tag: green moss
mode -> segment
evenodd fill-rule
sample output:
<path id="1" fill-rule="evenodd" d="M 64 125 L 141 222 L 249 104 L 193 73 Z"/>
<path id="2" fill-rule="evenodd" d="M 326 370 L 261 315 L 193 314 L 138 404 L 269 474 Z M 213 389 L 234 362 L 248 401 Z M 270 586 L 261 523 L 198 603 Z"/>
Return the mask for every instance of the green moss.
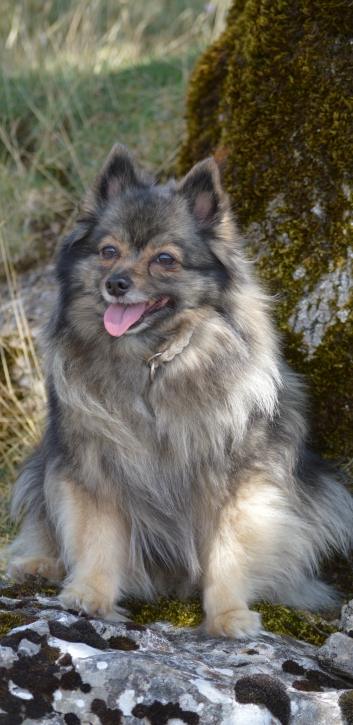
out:
<path id="1" fill-rule="evenodd" d="M 40 593 L 48 597 L 54 597 L 58 596 L 60 589 L 57 587 L 45 587 L 40 589 L 39 588 L 39 593 Z"/>
<path id="2" fill-rule="evenodd" d="M 265 630 L 278 634 L 293 637 L 301 641 L 305 641 L 317 646 L 322 646 L 329 635 L 338 630 L 337 628 L 331 625 L 318 616 L 307 612 L 295 611 L 284 606 L 273 604 L 266 602 L 262 602 L 252 606 L 251 609 L 258 612 L 262 615 L 262 622 Z"/>
<path id="3" fill-rule="evenodd" d="M 255 255 L 260 274 L 270 292 L 278 294 L 277 319 L 284 338 L 286 356 L 295 369 L 307 375 L 313 399 L 312 442 L 327 455 L 353 457 L 353 387 L 351 383 L 353 336 L 352 294 L 346 293 L 343 306 L 338 298 L 347 283 L 352 285 L 353 265 L 347 255 L 353 247 L 353 187 L 353 128 L 351 122 L 353 107 L 353 78 L 351 70 L 351 39 L 353 35 L 353 17 L 348 0 L 338 4 L 333 0 L 235 0 L 230 11 L 225 31 L 218 41 L 206 51 L 198 63 L 190 82 L 187 111 L 188 137 L 179 157 L 179 171 L 184 173 L 197 161 L 213 153 L 218 161 L 242 227 L 250 239 L 249 252 Z M 304 310 L 305 321 L 298 315 Z"/>
<path id="4" fill-rule="evenodd" d="M 18 599 L 22 599 L 26 597 L 32 597 L 38 593 L 42 594 L 46 596 L 56 596 L 59 590 L 58 588 L 41 586 L 38 580 L 33 581 L 29 580 L 22 584 L 16 583 L 9 586 L 1 590 L 1 595 L 9 598 Z"/>
<path id="5" fill-rule="evenodd" d="M 262 602 L 251 606 L 254 611 L 261 612 L 264 629 L 278 634 L 290 636 L 302 641 L 309 642 L 317 646 L 322 646 L 328 636 L 338 629 L 314 614 L 303 612 L 296 612 L 283 606 Z M 177 627 L 191 627 L 199 625 L 204 618 L 204 614 L 201 602 L 197 599 L 182 601 L 160 597 L 155 604 L 131 601 L 124 603 L 134 621 L 144 624 L 157 621 L 168 621 Z"/>
<path id="6" fill-rule="evenodd" d="M 204 617 L 202 606 L 200 600 L 196 599 L 185 601 L 160 597 L 155 604 L 143 602 L 129 601 L 125 604 L 133 621 L 144 624 L 156 621 L 168 621 L 177 627 L 191 627 L 200 624 Z"/>
<path id="7" fill-rule="evenodd" d="M 0 638 L 4 637 L 12 629 L 19 626 L 22 626 L 31 622 L 35 621 L 35 617 L 25 617 L 18 613 L 6 612 L 0 612 Z"/>

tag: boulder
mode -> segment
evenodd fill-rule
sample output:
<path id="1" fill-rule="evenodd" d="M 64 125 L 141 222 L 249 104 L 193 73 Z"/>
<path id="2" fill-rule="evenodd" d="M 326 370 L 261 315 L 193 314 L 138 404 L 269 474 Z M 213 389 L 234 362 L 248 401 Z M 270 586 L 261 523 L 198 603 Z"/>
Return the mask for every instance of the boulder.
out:
<path id="1" fill-rule="evenodd" d="M 95 725 L 137 725 L 142 722 L 154 725 L 283 725 L 343 725 L 353 692 L 353 679 L 345 673 L 344 677 L 330 674 L 321 666 L 318 647 L 291 638 L 264 632 L 252 640 L 235 641 L 226 638 L 214 639 L 202 632 L 188 628 L 177 628 L 163 621 L 146 626 L 133 622 L 120 623 L 80 616 L 62 609 L 57 598 L 40 593 L 20 599 L 7 596 L 5 588 L 0 599 L 0 627 L 6 630 L 6 622 L 15 623 L 14 616 L 22 623 L 4 633 L 0 641 L 0 724 L 5 725 L 32 725 L 43 722 L 53 725 L 79 725 L 85 723 Z"/>
<path id="2" fill-rule="evenodd" d="M 353 677 L 353 639 L 345 633 L 339 632 L 335 632 L 330 636 L 322 647 L 317 651 L 317 661 L 326 669 L 334 673 L 345 676 Z"/>

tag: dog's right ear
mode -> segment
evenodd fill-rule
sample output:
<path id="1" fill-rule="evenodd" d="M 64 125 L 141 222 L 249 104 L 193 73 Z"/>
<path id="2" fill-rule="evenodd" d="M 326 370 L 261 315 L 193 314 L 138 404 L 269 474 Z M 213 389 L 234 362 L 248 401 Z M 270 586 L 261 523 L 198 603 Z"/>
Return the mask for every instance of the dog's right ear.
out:
<path id="1" fill-rule="evenodd" d="M 139 167 L 134 157 L 126 147 L 117 142 L 113 147 L 103 167 L 95 179 L 91 188 L 84 197 L 79 206 L 79 210 L 82 217 L 93 216 L 102 206 L 106 206 L 121 194 L 134 188 L 149 188 L 153 183 L 153 179 L 148 177 Z"/>

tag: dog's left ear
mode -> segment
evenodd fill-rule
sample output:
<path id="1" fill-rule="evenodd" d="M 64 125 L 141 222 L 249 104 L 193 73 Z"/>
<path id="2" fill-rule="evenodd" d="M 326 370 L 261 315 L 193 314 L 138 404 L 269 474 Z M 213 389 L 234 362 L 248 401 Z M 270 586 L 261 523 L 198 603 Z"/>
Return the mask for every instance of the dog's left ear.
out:
<path id="1" fill-rule="evenodd" d="M 135 188 L 147 188 L 153 185 L 154 180 L 141 170 L 134 157 L 128 149 L 120 143 L 116 143 L 113 147 L 103 167 L 94 180 L 92 187 L 84 197 L 80 204 L 79 209 L 83 217 L 88 216 L 93 214 L 103 206 L 110 204 L 118 196 Z"/>
<path id="2" fill-rule="evenodd" d="M 229 209 L 229 203 L 228 198 L 221 185 L 219 171 L 216 163 L 212 157 L 196 164 L 186 176 L 180 181 L 175 190 L 179 194 L 185 197 L 187 200 L 189 208 L 198 226 L 205 229 L 214 227 L 222 220 L 224 213 Z"/>

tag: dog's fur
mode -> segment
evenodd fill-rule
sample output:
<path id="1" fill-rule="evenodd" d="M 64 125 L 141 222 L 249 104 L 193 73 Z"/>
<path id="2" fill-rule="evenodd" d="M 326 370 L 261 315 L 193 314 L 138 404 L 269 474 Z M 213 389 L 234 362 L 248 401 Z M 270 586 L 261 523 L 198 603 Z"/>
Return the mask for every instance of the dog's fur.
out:
<path id="1" fill-rule="evenodd" d="M 185 596 L 196 589 L 203 590 L 206 629 L 213 635 L 239 636 L 255 634 L 261 625 L 259 615 L 247 606 L 259 598 L 312 609 L 331 605 L 335 598 L 329 587 L 316 578 L 321 558 L 333 549 L 347 551 L 351 544 L 353 509 L 351 496 L 322 461 L 305 449 L 305 397 L 300 381 L 284 364 L 269 316 L 269 303 L 243 253 L 242 244 L 213 159 L 198 163 L 183 180 L 158 187 L 140 170 L 131 154 L 117 143 L 81 205 L 78 225 L 62 246 L 58 261 L 59 299 L 45 333 L 49 412 L 47 430 L 37 451 L 25 467 L 14 490 L 13 513 L 24 512 L 23 528 L 13 547 L 17 557 L 10 566 L 10 574 L 18 580 L 35 574 L 54 582 L 64 580 L 61 601 L 65 607 L 109 617 L 117 610 L 116 601 L 127 596 L 151 597 L 156 592 L 176 591 Z M 122 298 L 124 304 L 170 300 L 119 337 L 109 334 L 102 323 L 107 306 L 120 301 L 104 284 L 114 274 L 133 283 Z M 173 256 L 170 266 L 160 254 Z"/>

